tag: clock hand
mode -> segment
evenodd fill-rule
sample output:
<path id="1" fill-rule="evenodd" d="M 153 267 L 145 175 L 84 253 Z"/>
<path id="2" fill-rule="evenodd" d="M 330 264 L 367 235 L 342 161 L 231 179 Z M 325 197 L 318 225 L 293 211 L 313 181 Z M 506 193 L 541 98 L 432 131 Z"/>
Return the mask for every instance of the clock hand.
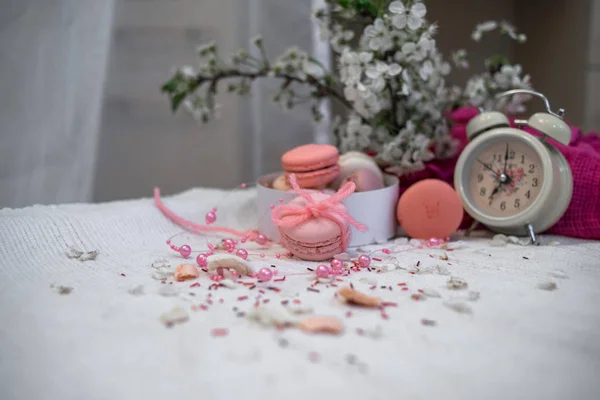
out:
<path id="1" fill-rule="evenodd" d="M 507 142 L 506 146 L 506 150 L 504 160 L 504 164 L 503 173 L 506 174 L 507 170 L 507 164 L 509 153 L 509 145 Z"/>
<path id="2" fill-rule="evenodd" d="M 492 192 L 489 197 L 488 197 L 490 201 L 489 200 L 489 205 L 491 205 L 492 204 L 494 195 L 498 193 L 502 184 L 499 184 Z"/>
<path id="3" fill-rule="evenodd" d="M 491 171 L 496 175 L 500 175 L 500 173 L 496 171 L 489 166 L 480 160 L 478 159 L 475 160 L 484 166 L 484 168 L 485 168 Z"/>

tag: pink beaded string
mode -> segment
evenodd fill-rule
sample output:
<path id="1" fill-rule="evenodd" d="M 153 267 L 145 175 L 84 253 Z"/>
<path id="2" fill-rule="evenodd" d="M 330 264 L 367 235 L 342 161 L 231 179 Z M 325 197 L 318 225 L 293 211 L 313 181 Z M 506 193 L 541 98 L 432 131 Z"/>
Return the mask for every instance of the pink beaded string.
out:
<path id="1" fill-rule="evenodd" d="M 205 216 L 206 225 L 197 224 L 178 216 L 166 207 L 160 200 L 160 190 L 155 187 L 154 194 L 155 205 L 163 214 L 177 224 L 194 233 L 224 233 L 232 235 L 242 239 L 224 238 L 217 247 L 209 243 L 205 236 L 207 249 L 193 250 L 187 243 L 177 247 L 171 240 L 184 233 L 179 233 L 170 237 L 166 242 L 172 250 L 177 252 L 184 258 L 190 257 L 192 253 L 199 253 L 196 258 L 196 262 L 202 269 L 208 265 L 208 257 L 218 251 L 233 253 L 245 261 L 251 256 L 265 257 L 265 253 L 251 253 L 245 248 L 236 248 L 239 244 L 251 240 L 262 246 L 269 244 L 268 238 L 256 230 L 250 230 L 243 232 L 228 227 L 210 226 L 217 221 L 217 207 L 212 208 Z M 272 218 L 279 226 L 296 225 L 314 216 L 323 216 L 340 224 L 335 215 L 346 220 L 360 230 L 366 230 L 365 226 L 355 221 L 352 217 L 334 206 L 353 192 L 355 188 L 353 182 L 348 182 L 335 194 L 322 202 L 316 203 L 309 194 L 301 189 L 296 182 L 295 175 L 290 174 L 290 183 L 296 192 L 307 200 L 308 206 L 304 208 L 281 205 L 276 208 L 274 204 L 269 207 L 272 211 Z M 356 260 L 349 260 L 352 266 L 346 270 L 344 260 L 333 258 L 328 265 L 322 264 L 318 265 L 314 271 L 315 278 L 327 279 L 337 275 L 348 274 L 352 271 L 358 272 L 362 268 L 369 268 L 372 261 L 372 255 L 378 252 L 388 255 L 393 254 L 389 248 L 376 249 L 368 254 L 360 254 Z M 278 275 L 277 270 L 272 270 L 268 268 L 261 268 L 259 272 L 250 276 L 261 282 L 268 282 Z M 443 246 L 450 238 L 440 239 L 432 238 L 425 243 L 425 247 L 432 248 Z M 217 274 L 210 275 L 213 281 L 220 281 L 225 277 L 225 268 L 217 268 Z M 300 272 L 301 273 L 289 273 L 279 277 L 310 275 L 314 272 Z M 292 253 L 288 252 L 284 254 L 276 253 L 275 257 L 279 259 L 284 255 L 292 258 Z M 237 279 L 239 274 L 233 270 L 227 270 L 228 274 Z M 265 212 L 261 219 L 267 216 L 270 212 Z M 247 184 L 241 184 L 240 188 L 246 188 Z M 424 248 L 421 243 L 417 248 Z M 279 203 L 284 201 L 280 198 Z"/>

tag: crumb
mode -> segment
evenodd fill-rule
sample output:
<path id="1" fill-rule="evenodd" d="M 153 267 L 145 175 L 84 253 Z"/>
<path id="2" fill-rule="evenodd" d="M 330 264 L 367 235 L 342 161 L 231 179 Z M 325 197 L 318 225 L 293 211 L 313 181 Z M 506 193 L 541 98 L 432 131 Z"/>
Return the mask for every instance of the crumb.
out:
<path id="1" fill-rule="evenodd" d="M 467 282 L 461 278 L 457 277 L 451 277 L 447 282 L 447 288 L 453 290 L 459 290 L 466 289 L 468 286 Z"/>
<path id="2" fill-rule="evenodd" d="M 448 302 L 444 302 L 444 305 L 449 308 L 459 313 L 470 314 L 472 313 L 472 309 L 467 303 L 460 301 L 446 301 Z"/>
<path id="3" fill-rule="evenodd" d="M 312 333 L 327 333 L 336 335 L 342 333 L 344 329 L 342 322 L 336 318 L 332 317 L 317 317 L 309 317 L 299 321 L 296 325 L 299 329 L 305 332 Z"/>
<path id="4" fill-rule="evenodd" d="M 357 361 L 357 357 L 353 354 L 347 354 L 345 358 L 347 363 L 351 365 L 354 365 Z"/>
<path id="5" fill-rule="evenodd" d="M 181 264 L 176 268 L 174 276 L 177 281 L 183 281 L 188 280 L 195 279 L 199 277 L 199 272 L 197 267 L 193 264 Z"/>
<path id="6" fill-rule="evenodd" d="M 87 252 L 81 255 L 78 259 L 83 262 L 86 261 L 95 260 L 97 257 L 99 253 L 99 251 L 95 250 L 97 251 L 93 251 Z"/>
<path id="7" fill-rule="evenodd" d="M 555 282 L 549 281 L 547 282 L 543 282 L 538 284 L 537 287 L 542 290 L 551 291 L 555 290 L 557 289 L 557 285 Z"/>
<path id="8" fill-rule="evenodd" d="M 67 295 L 71 293 L 74 289 L 72 287 L 62 286 L 62 285 L 55 287 L 52 284 L 51 288 L 55 288 L 57 293 L 61 295 Z"/>
<path id="9" fill-rule="evenodd" d="M 189 319 L 189 315 L 183 308 L 179 307 L 175 307 L 167 312 L 162 314 L 160 318 L 161 322 L 167 327 L 171 327 L 176 324 L 184 323 Z"/>
<path id="10" fill-rule="evenodd" d="M 216 328 L 211 330 L 211 336 L 216 337 L 220 337 L 227 336 L 229 332 L 228 329 L 224 328 Z"/>
<path id="11" fill-rule="evenodd" d="M 441 259 L 439 260 L 447 261 L 449 259 L 446 253 L 444 253 L 444 255 L 439 257 Z"/>
<path id="12" fill-rule="evenodd" d="M 378 307 L 381 303 L 381 298 L 369 296 L 349 287 L 342 287 L 337 293 L 349 303 L 362 306 L 369 307 Z"/>
<path id="13" fill-rule="evenodd" d="M 422 319 L 421 322 L 422 325 L 427 326 L 436 326 L 436 321 L 428 319 Z"/>

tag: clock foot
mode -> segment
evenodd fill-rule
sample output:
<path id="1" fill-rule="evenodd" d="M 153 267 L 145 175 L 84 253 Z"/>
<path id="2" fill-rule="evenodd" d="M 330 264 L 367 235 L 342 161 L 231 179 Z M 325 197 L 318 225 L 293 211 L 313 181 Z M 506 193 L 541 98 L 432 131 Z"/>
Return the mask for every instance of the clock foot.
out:
<path id="1" fill-rule="evenodd" d="M 526 225 L 526 229 L 530 238 L 531 238 L 532 244 L 537 246 L 538 245 L 540 244 L 535 233 L 532 225 L 531 224 L 527 224 L 529 225 Z"/>

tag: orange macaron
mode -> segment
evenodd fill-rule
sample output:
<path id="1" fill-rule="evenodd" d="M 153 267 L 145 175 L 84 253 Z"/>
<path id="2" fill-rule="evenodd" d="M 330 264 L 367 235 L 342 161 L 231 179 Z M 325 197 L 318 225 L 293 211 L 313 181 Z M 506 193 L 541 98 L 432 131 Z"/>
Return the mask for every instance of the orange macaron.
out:
<path id="1" fill-rule="evenodd" d="M 397 219 L 402 229 L 411 237 L 419 239 L 446 238 L 457 230 L 463 218 L 463 208 L 459 197 L 452 187 L 444 181 L 433 179 L 426 179 L 412 185 L 402 195 L 397 206 Z"/>

